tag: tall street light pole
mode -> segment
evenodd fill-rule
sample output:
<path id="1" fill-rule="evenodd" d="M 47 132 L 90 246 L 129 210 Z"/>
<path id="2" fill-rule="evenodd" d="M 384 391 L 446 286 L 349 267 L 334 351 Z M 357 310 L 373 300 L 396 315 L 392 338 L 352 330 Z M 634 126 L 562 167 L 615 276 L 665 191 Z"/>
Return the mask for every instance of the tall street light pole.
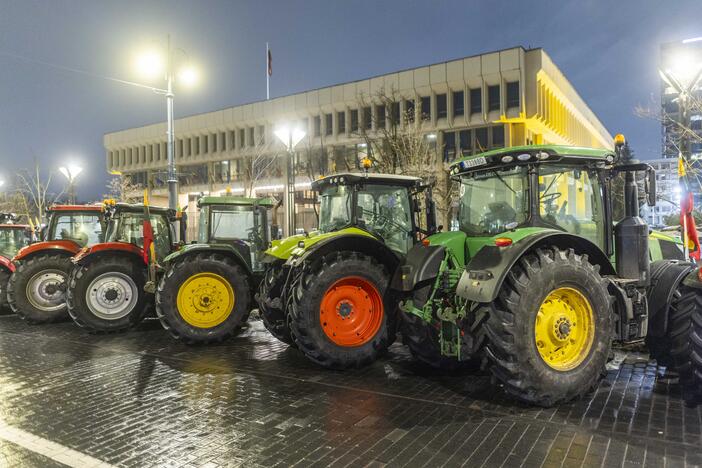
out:
<path id="1" fill-rule="evenodd" d="M 295 219 L 296 215 L 295 210 L 295 183 L 294 148 L 306 135 L 305 131 L 299 127 L 292 128 L 287 125 L 283 125 L 274 131 L 276 136 L 286 147 L 287 153 L 285 197 L 285 215 L 286 235 L 290 236 L 295 234 L 296 224 Z"/>

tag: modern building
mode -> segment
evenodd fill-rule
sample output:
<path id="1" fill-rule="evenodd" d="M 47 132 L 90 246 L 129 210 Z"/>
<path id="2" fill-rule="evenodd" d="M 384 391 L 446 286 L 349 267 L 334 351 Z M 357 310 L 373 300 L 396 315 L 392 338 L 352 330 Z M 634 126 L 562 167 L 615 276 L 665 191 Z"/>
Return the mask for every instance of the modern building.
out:
<path id="1" fill-rule="evenodd" d="M 320 175 L 342 170 L 357 170 L 360 159 L 368 153 L 367 142 L 397 121 L 400 114 L 413 116 L 404 125 L 421 124 L 421 130 L 441 157 L 435 171 L 443 172 L 445 164 L 459 156 L 494 148 L 535 143 L 549 143 L 611 148 L 612 137 L 543 49 L 516 48 L 448 61 L 215 111 L 176 120 L 175 155 L 179 173 L 180 207 L 192 201 L 201 193 L 216 193 L 226 190 L 275 196 L 283 200 L 286 180 L 286 148 L 274 137 L 273 130 L 280 124 L 295 124 L 305 129 L 307 135 L 296 148 L 297 227 L 308 229 L 317 224 L 313 209 L 314 195 L 309 192 L 309 182 Z M 166 153 L 165 122 L 107 134 L 104 139 L 108 172 L 131 176 L 131 182 L 150 186 L 154 202 L 166 205 L 167 190 L 165 183 Z"/>
<path id="2" fill-rule="evenodd" d="M 645 161 L 655 169 L 656 173 L 656 188 L 657 198 L 656 205 L 652 207 L 645 206 L 642 211 L 642 215 L 650 226 L 654 226 L 658 227 L 666 225 L 665 218 L 673 214 L 679 214 L 680 192 L 680 186 L 678 180 L 678 162 L 677 157 L 675 159 L 671 158 L 663 158 Z"/>

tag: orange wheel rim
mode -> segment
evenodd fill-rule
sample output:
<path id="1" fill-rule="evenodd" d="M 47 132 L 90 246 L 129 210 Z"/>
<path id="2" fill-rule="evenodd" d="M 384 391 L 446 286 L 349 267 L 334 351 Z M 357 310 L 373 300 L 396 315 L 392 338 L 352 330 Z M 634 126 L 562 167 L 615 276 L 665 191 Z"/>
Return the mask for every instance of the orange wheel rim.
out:
<path id="1" fill-rule="evenodd" d="M 360 346 L 373 339 L 382 326 L 384 315 L 384 308 L 382 298 L 377 288 L 366 279 L 358 277 L 347 277 L 336 282 L 327 290 L 322 299 L 320 307 L 320 323 L 325 334 L 334 344 L 344 347 Z"/>

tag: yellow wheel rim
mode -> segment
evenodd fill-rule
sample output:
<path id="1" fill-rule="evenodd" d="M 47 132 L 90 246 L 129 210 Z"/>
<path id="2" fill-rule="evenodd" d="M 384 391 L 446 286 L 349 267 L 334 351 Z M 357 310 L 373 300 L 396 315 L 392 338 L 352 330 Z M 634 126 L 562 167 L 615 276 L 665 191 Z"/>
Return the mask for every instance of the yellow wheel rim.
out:
<path id="1" fill-rule="evenodd" d="M 223 277 L 213 273 L 207 272 L 191 276 L 180 286 L 177 296 L 177 303 L 178 311 L 183 320 L 190 325 L 199 328 L 212 328 L 224 322 L 230 316 L 235 304 L 235 293 L 230 283 Z"/>
<path id="2" fill-rule="evenodd" d="M 550 367 L 558 371 L 564 372 L 577 368 L 588 356 L 592 347 L 594 339 L 594 316 L 592 306 L 586 297 L 578 290 L 567 287 L 562 287 L 554 290 L 547 295 L 540 307 L 535 322 L 535 340 L 538 352 L 545 363 Z"/>

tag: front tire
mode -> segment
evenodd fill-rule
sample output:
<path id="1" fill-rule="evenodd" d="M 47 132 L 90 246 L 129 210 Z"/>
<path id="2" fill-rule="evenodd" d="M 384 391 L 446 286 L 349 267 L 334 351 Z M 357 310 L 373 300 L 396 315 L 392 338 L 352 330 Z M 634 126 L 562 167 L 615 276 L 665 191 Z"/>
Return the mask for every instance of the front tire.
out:
<path id="1" fill-rule="evenodd" d="M 43 254 L 20 262 L 8 283 L 7 299 L 13 312 L 26 322 L 30 324 L 44 324 L 66 319 L 68 314 L 65 302 L 65 291 L 68 275 L 72 266 L 69 256 L 58 254 Z"/>
<path id="2" fill-rule="evenodd" d="M 119 256 L 107 256 L 90 262 L 85 265 L 75 265 L 71 272 L 66 296 L 69 314 L 76 324 L 92 333 L 105 333 L 122 331 L 131 328 L 141 322 L 152 303 L 151 295 L 144 291 L 147 273 L 144 265 L 132 259 Z"/>
<path id="3" fill-rule="evenodd" d="M 677 371 L 685 400 L 693 404 L 702 402 L 702 296 L 701 291 L 681 285 L 676 293 L 669 309 L 668 333 L 670 348 L 670 363 L 673 370 Z"/>
<path id="4" fill-rule="evenodd" d="M 486 323 L 487 341 L 484 364 L 509 394 L 524 402 L 544 406 L 551 406 L 583 395 L 592 389 L 604 373 L 612 342 L 612 324 L 611 303 L 606 281 L 599 275 L 597 267 L 589 263 L 586 255 L 576 254 L 572 249 L 564 250 L 552 247 L 537 250 L 524 256 L 507 275 L 496 300 L 489 304 L 489 316 Z"/>
<path id="5" fill-rule="evenodd" d="M 286 315 L 286 306 L 283 302 L 283 289 L 286 285 L 286 271 L 280 266 L 276 265 L 268 268 L 265 273 L 264 277 L 259 286 L 258 299 L 260 315 L 264 326 L 275 338 L 291 346 L 295 346 Z"/>
<path id="6" fill-rule="evenodd" d="M 313 265 L 310 271 L 306 271 L 295 289 L 289 318 L 295 341 L 301 351 L 314 362 L 324 367 L 338 369 L 364 366 L 375 360 L 381 353 L 385 352 L 394 339 L 397 315 L 396 305 L 387 292 L 389 275 L 384 266 L 364 254 L 347 251 L 328 255 Z"/>
<path id="7" fill-rule="evenodd" d="M 156 299 L 157 313 L 163 327 L 176 338 L 190 344 L 203 344 L 225 340 L 237 332 L 248 319 L 251 303 L 251 293 L 248 275 L 244 269 L 229 258 L 221 254 L 199 254 L 194 258 L 186 257 L 176 260 L 170 267 L 159 283 Z"/>

